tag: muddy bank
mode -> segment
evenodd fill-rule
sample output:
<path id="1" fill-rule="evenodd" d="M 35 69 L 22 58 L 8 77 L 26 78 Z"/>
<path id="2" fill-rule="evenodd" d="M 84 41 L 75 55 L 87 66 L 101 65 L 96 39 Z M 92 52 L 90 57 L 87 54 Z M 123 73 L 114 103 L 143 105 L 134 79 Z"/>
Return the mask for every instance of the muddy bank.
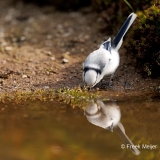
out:
<path id="1" fill-rule="evenodd" d="M 104 30 L 106 23 L 100 18 L 98 14 L 92 11 L 91 8 L 84 8 L 75 12 L 59 12 L 50 7 L 40 7 L 30 4 L 17 3 L 16 5 L 11 5 L 4 2 L 0 2 L 0 78 L 0 93 L 5 93 L 12 92 L 16 90 L 21 91 L 34 91 L 38 89 L 56 89 L 66 87 L 72 87 L 83 86 L 82 77 L 82 64 L 88 54 L 99 47 L 100 44 L 109 37 L 114 37 L 119 28 L 116 26 L 113 34 L 110 30 Z M 113 81 L 113 87 L 108 89 L 110 90 L 119 92 L 129 91 L 156 91 L 160 84 L 160 80 L 158 79 L 143 78 L 136 67 L 134 59 L 123 45 L 120 51 L 121 62 L 119 68 L 118 68 Z M 95 91 L 97 88 L 103 91 L 108 90 L 107 83 L 109 79 L 106 76 L 103 81 L 96 86 Z"/>

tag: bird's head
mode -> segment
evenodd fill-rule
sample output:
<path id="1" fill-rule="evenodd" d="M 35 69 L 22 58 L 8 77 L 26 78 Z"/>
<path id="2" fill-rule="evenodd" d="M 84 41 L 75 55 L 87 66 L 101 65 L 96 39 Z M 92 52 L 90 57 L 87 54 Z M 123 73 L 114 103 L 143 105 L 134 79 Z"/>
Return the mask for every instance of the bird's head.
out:
<path id="1" fill-rule="evenodd" d="M 101 70 L 99 69 L 89 67 L 85 67 L 83 71 L 83 80 L 86 85 L 92 87 L 93 87 L 101 80 L 100 76 L 101 78 Z"/>

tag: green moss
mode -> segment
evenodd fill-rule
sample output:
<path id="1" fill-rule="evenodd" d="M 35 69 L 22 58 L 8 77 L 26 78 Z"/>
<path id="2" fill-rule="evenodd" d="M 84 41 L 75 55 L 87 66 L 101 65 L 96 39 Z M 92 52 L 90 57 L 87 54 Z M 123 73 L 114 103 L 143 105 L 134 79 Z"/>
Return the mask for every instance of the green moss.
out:
<path id="1" fill-rule="evenodd" d="M 156 5 L 154 5 L 147 9 L 143 12 L 139 12 L 137 13 L 138 17 L 135 24 L 133 25 L 132 30 L 130 33 L 129 37 L 131 37 L 129 42 L 131 50 L 132 54 L 133 53 L 137 60 L 137 63 L 140 69 L 144 74 L 145 75 L 156 77 L 159 77 L 160 75 L 160 52 L 159 48 L 160 44 L 160 5 L 158 4 Z"/>
<path id="2" fill-rule="evenodd" d="M 58 90 L 58 97 L 59 101 L 62 101 L 68 104 L 71 104 L 73 108 L 74 107 L 76 106 L 80 106 L 82 107 L 92 99 L 96 99 L 98 96 L 98 94 L 94 94 L 90 92 L 88 92 L 88 91 L 85 87 L 83 90 L 79 87 L 80 88 L 72 89 L 62 89 Z"/>
<path id="3" fill-rule="evenodd" d="M 50 101 L 57 100 L 66 104 L 70 104 L 73 107 L 77 106 L 82 107 L 86 104 L 92 99 L 95 99 L 99 97 L 98 93 L 87 92 L 89 91 L 86 88 L 82 89 L 79 87 L 71 89 L 67 88 L 55 90 L 39 90 L 27 92 L 21 91 L 15 91 L 11 93 L 7 93 L 3 94 L 0 95 L 0 101 L 4 103 L 7 102 L 21 103 L 22 102 L 28 100 L 33 100 Z"/>

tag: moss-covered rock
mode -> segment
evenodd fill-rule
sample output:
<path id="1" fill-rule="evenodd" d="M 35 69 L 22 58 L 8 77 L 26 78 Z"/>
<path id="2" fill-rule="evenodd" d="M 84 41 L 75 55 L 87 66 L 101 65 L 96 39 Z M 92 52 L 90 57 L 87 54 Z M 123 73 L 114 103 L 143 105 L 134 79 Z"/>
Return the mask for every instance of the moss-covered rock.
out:
<path id="1" fill-rule="evenodd" d="M 19 103 L 23 102 L 27 100 L 32 101 L 36 100 L 45 101 L 52 101 L 56 100 L 60 102 L 62 102 L 66 104 L 70 104 L 73 108 L 77 106 L 82 107 L 82 108 L 92 100 L 96 100 L 96 99 L 100 98 L 100 96 L 98 92 L 88 92 L 88 89 L 84 87 L 83 90 L 81 87 L 78 87 L 74 88 L 62 88 L 57 90 L 51 89 L 46 89 L 48 90 L 43 89 L 39 89 L 34 91 L 18 91 L 18 90 L 8 93 L 1 93 L 0 96 L 0 102 L 6 103 L 9 102 Z"/>
<path id="2" fill-rule="evenodd" d="M 131 38 L 129 42 L 131 50 L 131 51 L 134 55 L 134 57 L 136 57 L 139 68 L 147 75 L 155 77 L 160 77 L 160 5 L 158 4 L 156 5 L 154 5 L 147 9 L 143 12 L 139 12 L 137 13 L 138 17 L 136 22 L 132 28 L 130 35 Z"/>

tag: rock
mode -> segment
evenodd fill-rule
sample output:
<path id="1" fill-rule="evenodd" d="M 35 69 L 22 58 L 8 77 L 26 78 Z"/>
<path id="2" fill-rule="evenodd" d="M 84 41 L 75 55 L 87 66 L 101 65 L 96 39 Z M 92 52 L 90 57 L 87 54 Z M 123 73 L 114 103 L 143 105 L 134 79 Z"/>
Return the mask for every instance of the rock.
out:
<path id="1" fill-rule="evenodd" d="M 6 64 L 6 60 L 2 60 L 1 62 L 2 64 Z"/>
<path id="2" fill-rule="evenodd" d="M 52 57 L 49 59 L 54 60 L 55 60 L 55 57 Z"/>
<path id="3" fill-rule="evenodd" d="M 49 56 L 51 56 L 52 52 L 50 51 L 49 51 L 45 53 Z"/>
<path id="4" fill-rule="evenodd" d="M 49 86 L 45 86 L 42 88 L 46 89 L 49 89 Z"/>
<path id="5" fill-rule="evenodd" d="M 68 63 L 69 62 L 68 59 L 64 58 L 63 59 L 63 63 Z"/>
<path id="6" fill-rule="evenodd" d="M 27 78 L 27 75 L 22 75 L 22 78 Z"/>
<path id="7" fill-rule="evenodd" d="M 27 38 L 25 36 L 21 36 L 20 39 L 22 41 L 23 41 Z"/>
<path id="8" fill-rule="evenodd" d="M 5 49 L 6 51 L 10 51 L 14 48 L 10 46 L 6 46 Z"/>
<path id="9" fill-rule="evenodd" d="M 6 40 L 5 42 L 4 40 L 1 44 L 1 46 L 6 46 L 7 44 Z"/>
<path id="10" fill-rule="evenodd" d="M 52 54 L 52 52 L 51 51 L 43 50 L 41 52 L 49 56 L 53 55 Z"/>
<path id="11" fill-rule="evenodd" d="M 63 55 L 62 53 L 63 57 L 63 61 L 64 59 L 68 61 L 64 63 L 67 63 L 69 61 L 70 57 L 70 52 L 65 52 Z"/>
<path id="12" fill-rule="evenodd" d="M 50 40 L 51 38 L 52 40 L 52 35 L 47 35 L 47 37 L 46 38 Z"/>

